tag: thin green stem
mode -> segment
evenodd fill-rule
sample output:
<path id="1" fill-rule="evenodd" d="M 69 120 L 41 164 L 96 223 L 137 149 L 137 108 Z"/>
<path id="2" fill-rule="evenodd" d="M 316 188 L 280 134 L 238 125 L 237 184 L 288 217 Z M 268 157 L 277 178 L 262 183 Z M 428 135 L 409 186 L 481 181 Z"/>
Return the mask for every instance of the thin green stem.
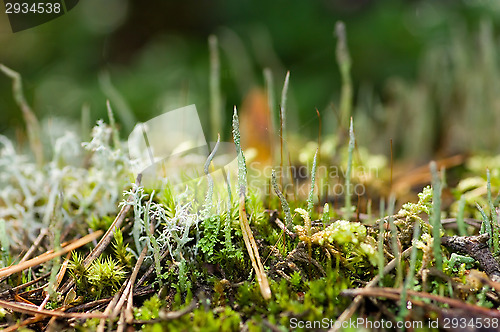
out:
<path id="1" fill-rule="evenodd" d="M 441 242 L 441 183 L 439 174 L 437 170 L 437 165 L 433 160 L 430 164 L 430 168 L 432 176 L 433 200 L 432 221 L 431 223 L 433 228 L 432 232 L 433 238 L 433 251 L 437 269 L 442 271 L 442 265 Z"/>
<path id="2" fill-rule="evenodd" d="M 379 227 L 378 242 L 378 256 L 379 286 L 383 288 L 384 267 L 385 263 L 384 250 L 384 236 L 385 230 L 384 226 L 385 208 L 385 202 L 383 198 L 380 201 L 380 209 L 379 207 L 380 213 Z"/>
<path id="3" fill-rule="evenodd" d="M 491 234 L 493 249 L 493 253 L 497 253 L 499 249 L 499 232 L 498 219 L 495 207 L 492 199 L 491 180 L 491 176 L 490 171 L 491 170 L 487 169 L 487 194 L 489 207 L 490 211 L 491 221 L 491 230 L 492 234 Z"/>
<path id="4" fill-rule="evenodd" d="M 351 200 L 351 177 L 352 169 L 353 153 L 355 145 L 355 139 L 353 127 L 353 120 L 351 117 L 350 124 L 349 137 L 348 154 L 347 169 L 346 173 L 345 186 L 346 195 L 345 200 L 345 210 L 346 220 L 350 220 L 352 211 Z"/>
<path id="5" fill-rule="evenodd" d="M 209 80 L 210 92 L 210 106 L 211 134 L 214 135 L 222 130 L 222 122 L 223 114 L 221 90 L 220 67 L 220 60 L 218 44 L 218 38 L 214 35 L 210 35 L 208 41 L 209 45 L 210 59 L 210 76 Z"/>
<path id="6" fill-rule="evenodd" d="M 344 23 L 338 20 L 335 27 L 335 33 L 337 38 L 336 55 L 342 82 L 340 106 L 341 114 L 341 127 L 347 127 L 347 122 L 351 114 L 353 94 L 352 82 L 350 74 L 351 66 L 351 59 L 347 45 L 346 29 Z"/>
<path id="7" fill-rule="evenodd" d="M 457 216 L 456 220 L 459 234 L 461 236 L 466 236 L 467 234 L 466 226 L 464 220 L 464 213 L 466 200 L 463 194 L 458 202 L 458 209 Z"/>

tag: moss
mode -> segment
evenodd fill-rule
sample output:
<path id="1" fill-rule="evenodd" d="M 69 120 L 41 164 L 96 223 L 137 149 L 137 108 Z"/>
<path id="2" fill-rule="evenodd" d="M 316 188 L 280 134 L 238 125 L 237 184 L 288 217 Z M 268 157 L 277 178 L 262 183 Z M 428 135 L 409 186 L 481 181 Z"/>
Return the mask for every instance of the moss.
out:
<path id="1" fill-rule="evenodd" d="M 87 269 L 84 265 L 82 256 L 77 253 L 73 253 L 72 260 L 69 265 L 69 269 L 72 276 L 75 281 L 77 289 L 77 295 L 90 299 L 98 299 L 112 295 L 118 290 L 125 278 L 127 273 L 125 269 L 116 261 L 111 257 L 104 258 L 100 257 L 93 261 Z"/>

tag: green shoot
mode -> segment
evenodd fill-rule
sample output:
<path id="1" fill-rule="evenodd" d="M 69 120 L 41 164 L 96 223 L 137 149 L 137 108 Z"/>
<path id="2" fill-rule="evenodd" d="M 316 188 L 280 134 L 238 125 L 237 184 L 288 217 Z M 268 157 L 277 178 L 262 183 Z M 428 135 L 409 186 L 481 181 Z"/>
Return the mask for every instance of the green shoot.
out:
<path id="1" fill-rule="evenodd" d="M 403 273 L 401 263 L 401 257 L 398 238 L 398 232 L 396 226 L 394 222 L 394 218 L 393 213 L 394 215 L 395 201 L 395 196 L 392 194 L 389 199 L 388 212 L 388 221 L 389 227 L 391 234 L 391 241 L 392 251 L 397 264 L 396 269 L 397 274 L 396 277 L 396 285 L 401 285 L 403 277 Z"/>
<path id="2" fill-rule="evenodd" d="M 486 213 L 482 207 L 477 203 L 476 202 L 476 206 L 480 213 L 483 219 L 480 230 L 480 234 L 488 234 L 490 235 L 490 239 L 488 240 L 488 244 L 491 249 L 492 243 L 491 235 L 492 231 L 491 223 Z"/>
<path id="3" fill-rule="evenodd" d="M 232 201 L 232 195 L 231 190 L 230 175 L 231 174 L 227 173 L 227 177 L 226 179 L 228 195 L 227 208 L 227 214 L 224 231 L 225 245 L 226 250 L 233 251 L 233 245 L 231 239 L 231 227 L 232 217 L 231 213 Z"/>
<path id="4" fill-rule="evenodd" d="M 459 234 L 461 236 L 466 236 L 467 234 L 466 226 L 464 220 L 464 215 L 465 205 L 466 201 L 464 196 L 462 195 L 458 203 L 458 211 L 456 220 Z"/>
<path id="5" fill-rule="evenodd" d="M 432 176 L 433 200 L 433 209 L 431 221 L 432 229 L 433 241 L 433 252 L 436 264 L 436 268 L 441 271 L 442 271 L 441 237 L 441 186 L 440 177 L 437 170 L 437 165 L 433 160 L 430 164 L 430 168 Z"/>
<path id="6" fill-rule="evenodd" d="M 118 259 L 123 266 L 132 267 L 133 254 L 132 253 L 128 251 L 128 244 L 124 244 L 124 241 L 123 234 L 119 228 L 117 228 L 114 233 L 113 237 L 114 237 L 113 247 L 116 258 Z"/>
<path id="7" fill-rule="evenodd" d="M 318 148 L 314 156 L 311 174 L 311 186 L 307 202 L 307 212 L 310 218 L 311 216 L 312 218 L 313 202 L 313 198 L 315 187 L 316 174 L 317 162 Z M 310 236 L 310 234 L 307 235 Z"/>
<path id="8" fill-rule="evenodd" d="M 236 148 L 238 167 L 238 190 L 239 196 L 246 196 L 246 188 L 247 174 L 246 163 L 244 155 L 241 148 L 241 144 L 239 124 L 239 120 L 236 107 L 234 107 L 234 110 L 232 123 L 233 129 L 232 134 L 233 132 L 233 138 Z"/>
<path id="9" fill-rule="evenodd" d="M 490 171 L 491 170 L 487 169 L 487 195 L 490 212 L 491 218 L 491 235 L 493 248 L 493 252 L 497 253 L 499 248 L 499 241 L 498 236 L 499 238 L 498 220 L 496 210 L 492 199 L 491 180 L 491 176 Z"/>
<path id="10" fill-rule="evenodd" d="M 346 220 L 350 220 L 351 215 L 352 211 L 351 202 L 351 181 L 352 165 L 353 153 L 355 145 L 355 139 L 353 127 L 353 120 L 351 117 L 350 124 L 349 137 L 348 154 L 347 169 L 346 173 L 345 186 L 346 195 L 345 200 L 345 208 Z"/>
<path id="11" fill-rule="evenodd" d="M 220 134 L 218 134 L 218 138 L 215 147 L 209 155 L 205 163 L 204 168 L 204 173 L 206 174 L 208 182 L 208 188 L 205 200 L 204 208 L 201 214 L 203 219 L 209 218 L 211 213 L 212 205 L 212 199 L 214 188 L 214 183 L 212 177 L 209 172 L 209 168 L 212 161 L 219 147 L 220 143 Z"/>
<path id="12" fill-rule="evenodd" d="M 407 290 L 411 288 L 413 284 L 415 267 L 416 267 L 417 253 L 417 246 L 414 244 L 418 241 L 420 237 L 420 224 L 417 220 L 414 224 L 412 246 L 410 257 L 410 263 L 409 272 L 405 280 L 405 283 L 401 293 L 401 300 L 400 307 L 399 316 L 402 320 L 406 316 L 407 310 L 406 296 Z"/>
<path id="13" fill-rule="evenodd" d="M 343 22 L 337 21 L 335 28 L 335 33 L 337 37 L 336 55 L 342 82 L 340 106 L 341 114 L 341 118 L 340 122 L 341 126 L 345 128 L 347 126 L 347 122 L 351 114 L 353 94 L 352 82 L 350 74 L 351 64 L 351 60 L 347 44 L 346 30 Z"/>
<path id="14" fill-rule="evenodd" d="M 329 205 L 330 204 L 326 203 L 324 205 L 322 218 L 323 226 L 324 227 L 328 224 L 330 220 L 330 216 Z"/>
<path id="15" fill-rule="evenodd" d="M 275 192 L 278 197 L 279 197 L 281 204 L 285 217 L 285 225 L 291 225 L 292 223 L 292 218 L 288 202 L 280 190 L 277 183 L 276 174 L 275 170 L 273 168 L 272 173 L 272 184 Z"/>
<path id="16" fill-rule="evenodd" d="M 107 100 L 106 103 L 108 115 L 110 123 L 110 126 L 112 130 L 112 135 L 114 148 L 119 149 L 120 147 L 120 142 L 119 133 L 114 116 L 109 100 Z"/>
<path id="17" fill-rule="evenodd" d="M 283 87 L 281 96 L 280 113 L 280 164 L 281 170 L 284 170 L 283 166 L 284 152 L 286 149 L 287 136 L 286 135 L 286 106 L 288 90 L 289 81 L 290 75 L 290 71 L 288 71 L 286 75 Z M 283 185 L 282 179 L 284 177 L 280 176 L 280 184 Z M 285 144 L 285 149 L 283 148 Z"/>
<path id="18" fill-rule="evenodd" d="M 218 47 L 218 38 L 214 35 L 210 35 L 208 40 L 210 56 L 210 76 L 209 80 L 210 92 L 210 100 L 211 130 L 212 134 L 221 130 L 222 124 L 223 113 L 222 103 L 220 83 L 220 59 Z"/>
<path id="19" fill-rule="evenodd" d="M 384 235 L 385 231 L 384 227 L 385 207 L 385 202 L 382 198 L 380 201 L 380 208 L 379 206 L 380 214 L 379 226 L 378 243 L 377 247 L 378 249 L 378 267 L 379 283 L 380 288 L 383 286 L 384 268 L 385 263 L 384 252 Z"/>
<path id="20" fill-rule="evenodd" d="M 61 248 L 61 244 L 60 240 L 61 236 L 61 229 L 63 228 L 62 215 L 62 211 L 63 197 L 62 193 L 59 193 L 56 204 L 54 206 L 54 210 L 52 213 L 52 220 L 49 228 L 53 230 L 52 239 L 52 245 L 55 251 L 59 251 Z M 47 289 L 50 298 L 53 299 L 56 294 L 57 282 L 57 277 L 59 270 L 61 266 L 60 261 L 60 257 L 57 257 L 53 262 L 49 282 Z"/>

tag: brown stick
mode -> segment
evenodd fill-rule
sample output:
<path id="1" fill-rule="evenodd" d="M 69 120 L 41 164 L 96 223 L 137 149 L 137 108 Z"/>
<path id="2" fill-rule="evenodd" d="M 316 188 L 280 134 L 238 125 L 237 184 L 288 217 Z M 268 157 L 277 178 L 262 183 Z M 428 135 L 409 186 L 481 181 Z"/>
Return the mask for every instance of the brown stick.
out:
<path id="1" fill-rule="evenodd" d="M 49 272 L 33 280 L 15 287 L 11 289 L 5 291 L 1 293 L 0 292 L 0 297 L 5 297 L 11 294 L 11 292 L 14 292 L 15 293 L 20 290 L 28 287 L 50 276 L 51 273 Z"/>
<path id="2" fill-rule="evenodd" d="M 441 237 L 441 244 L 449 248 L 450 250 L 469 255 L 477 261 L 481 267 L 492 280 L 497 282 L 500 281 L 500 265 L 493 256 L 488 247 L 487 242 L 490 238 L 489 234 L 484 234 L 477 236 L 463 236 Z"/>
<path id="3" fill-rule="evenodd" d="M 111 315 L 112 318 L 116 317 L 119 313 L 125 301 L 129 296 L 129 293 L 132 292 L 135 281 L 137 277 L 138 272 L 144 260 L 145 256 L 147 252 L 147 246 L 145 246 L 142 251 L 136 263 L 133 271 L 130 277 L 126 287 L 119 300 Z"/>
<path id="4" fill-rule="evenodd" d="M 55 310 L 49 310 L 43 309 L 39 310 L 36 306 L 32 306 L 24 304 L 15 303 L 2 300 L 0 300 L 0 307 L 17 312 L 33 315 L 43 315 L 53 317 L 53 316 L 61 318 L 78 318 L 82 319 L 95 318 L 107 318 L 107 316 L 100 313 L 67 313 Z"/>
<path id="5" fill-rule="evenodd" d="M 405 290 L 409 296 L 413 296 L 430 299 L 442 303 L 447 304 L 451 307 L 455 307 L 466 311 L 491 317 L 500 317 L 500 311 L 486 308 L 464 302 L 461 300 L 440 296 L 438 295 L 410 290 Z M 362 288 L 360 289 L 349 289 L 341 292 L 342 295 L 369 296 L 390 298 L 399 301 L 402 289 L 388 288 Z"/>
<path id="6" fill-rule="evenodd" d="M 43 228 L 40 233 L 30 248 L 22 258 L 20 261 L 21 264 L 23 262 L 30 258 L 33 253 L 40 244 L 43 239 L 48 233 L 48 229 L 47 228 Z"/>
<path id="7" fill-rule="evenodd" d="M 24 270 L 28 268 L 36 266 L 52 259 L 65 254 L 86 244 L 97 238 L 102 235 L 102 231 L 99 231 L 89 234 L 70 244 L 62 248 L 58 251 L 50 254 L 37 257 L 19 264 L 18 264 L 0 269 L 0 277 L 9 276 L 13 274 Z"/>

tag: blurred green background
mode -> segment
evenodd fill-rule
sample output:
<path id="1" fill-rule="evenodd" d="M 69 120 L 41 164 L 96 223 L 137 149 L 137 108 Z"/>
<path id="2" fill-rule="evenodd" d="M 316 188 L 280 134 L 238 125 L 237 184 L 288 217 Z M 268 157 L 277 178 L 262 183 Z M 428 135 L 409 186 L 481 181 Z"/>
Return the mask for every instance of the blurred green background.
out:
<path id="1" fill-rule="evenodd" d="M 5 14 L 0 14 L 0 62 L 22 74 L 27 98 L 46 130 L 57 127 L 66 130 L 81 130 L 82 107 L 89 110 L 88 128 L 99 118 L 106 118 L 105 99 L 111 99 L 121 126 L 121 136 L 127 137 L 135 121 L 145 121 L 168 110 L 195 103 L 204 122 L 209 123 L 209 59 L 208 36 L 214 34 L 218 37 L 221 57 L 221 86 L 226 126 L 222 137 L 229 139 L 229 121 L 233 105 L 239 106 L 253 88 L 264 86 L 263 68 L 270 68 L 274 79 L 275 99 L 279 99 L 286 71 L 290 70 L 288 130 L 316 140 L 318 125 L 316 107 L 322 115 L 322 135 L 328 135 L 338 131 L 337 116 L 341 83 L 335 53 L 336 39 L 333 32 L 336 21 L 344 20 L 347 30 L 347 40 L 351 56 L 355 103 L 354 116 L 358 144 L 366 146 L 376 153 L 388 153 L 389 140 L 393 139 L 396 156 L 423 159 L 437 155 L 481 151 L 498 153 L 500 138 L 500 90 L 498 54 L 500 19 L 500 1 L 413 1 L 328 0 L 308 1 L 299 0 L 209 1 L 157 1 L 85 0 L 61 17 L 40 26 L 13 34 L 8 28 Z M 25 126 L 21 114 L 13 99 L 10 79 L 0 75 L 0 133 L 13 137 Z M 50 127 L 55 121 L 66 125 Z"/>

